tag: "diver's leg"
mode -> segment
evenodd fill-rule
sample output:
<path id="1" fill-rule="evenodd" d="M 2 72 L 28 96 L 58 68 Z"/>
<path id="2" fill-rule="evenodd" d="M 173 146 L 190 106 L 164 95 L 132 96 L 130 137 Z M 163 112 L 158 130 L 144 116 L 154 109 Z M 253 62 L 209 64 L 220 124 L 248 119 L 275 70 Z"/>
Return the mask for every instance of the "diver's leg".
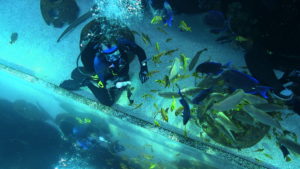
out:
<path id="1" fill-rule="evenodd" d="M 72 79 L 70 80 L 66 80 L 62 82 L 59 86 L 65 89 L 70 90 L 79 90 L 80 88 L 81 87 L 85 85 L 84 83 L 87 79 L 88 81 L 88 77 L 82 74 L 78 69 L 83 69 L 81 66 L 80 68 L 76 68 L 72 71 L 71 76 Z"/>
<path id="2" fill-rule="evenodd" d="M 100 103 L 108 106 L 112 106 L 114 104 L 114 100 L 110 93 L 109 92 L 106 88 L 99 88 L 93 85 L 92 83 L 88 83 L 87 86 L 92 92 L 97 99 Z"/>

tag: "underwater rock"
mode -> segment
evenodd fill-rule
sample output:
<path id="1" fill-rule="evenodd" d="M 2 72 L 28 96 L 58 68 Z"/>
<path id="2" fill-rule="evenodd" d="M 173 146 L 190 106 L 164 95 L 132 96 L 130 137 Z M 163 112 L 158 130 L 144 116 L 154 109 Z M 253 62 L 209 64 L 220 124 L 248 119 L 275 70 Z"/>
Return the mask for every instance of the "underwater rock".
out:
<path id="1" fill-rule="evenodd" d="M 46 23 L 49 25 L 53 24 L 54 27 L 62 27 L 67 23 L 69 24 L 73 22 L 78 16 L 79 12 L 79 8 L 75 0 L 41 0 L 40 3 L 40 7 L 42 15 Z"/>

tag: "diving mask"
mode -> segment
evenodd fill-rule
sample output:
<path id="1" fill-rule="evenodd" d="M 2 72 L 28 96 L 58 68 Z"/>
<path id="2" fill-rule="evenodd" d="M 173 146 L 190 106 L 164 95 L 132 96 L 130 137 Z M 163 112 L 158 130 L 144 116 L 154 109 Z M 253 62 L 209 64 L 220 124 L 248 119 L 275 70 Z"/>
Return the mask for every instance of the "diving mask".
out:
<path id="1" fill-rule="evenodd" d="M 103 53 L 105 57 L 108 62 L 114 62 L 120 59 L 120 51 L 119 51 L 117 46 L 112 46 L 112 47 L 104 49 L 103 51 L 102 49 L 102 55 Z"/>

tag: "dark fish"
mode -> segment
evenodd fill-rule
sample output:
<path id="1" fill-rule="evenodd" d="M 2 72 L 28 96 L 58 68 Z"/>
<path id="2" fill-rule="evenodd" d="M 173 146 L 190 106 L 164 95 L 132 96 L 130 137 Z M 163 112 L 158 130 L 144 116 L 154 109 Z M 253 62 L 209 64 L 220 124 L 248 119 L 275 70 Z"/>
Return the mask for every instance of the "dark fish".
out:
<path id="1" fill-rule="evenodd" d="M 222 44 L 227 43 L 229 43 L 233 41 L 234 40 L 234 36 L 230 35 L 226 35 L 224 36 L 220 36 L 220 37 L 216 39 L 216 41 Z"/>
<path id="2" fill-rule="evenodd" d="M 181 99 L 179 101 L 184 108 L 183 111 L 183 124 L 186 125 L 190 118 L 190 109 L 189 105 L 185 99 L 184 98 L 181 92 L 181 91 L 180 87 L 176 84 L 177 87 L 179 91 L 178 92 L 179 96 L 180 94 Z"/>
<path id="3" fill-rule="evenodd" d="M 231 64 L 230 63 L 229 61 L 227 64 L 223 65 L 221 63 L 211 62 L 207 61 L 207 62 L 202 63 L 197 66 L 196 68 L 196 72 L 201 73 L 208 74 L 217 75 L 223 72 L 223 68 L 226 67 L 227 67 Z"/>
<path id="4" fill-rule="evenodd" d="M 11 34 L 11 39 L 10 44 L 11 44 L 15 43 L 18 38 L 18 33 L 15 32 Z"/>
<path id="5" fill-rule="evenodd" d="M 285 146 L 281 144 L 280 146 L 280 150 L 281 150 L 285 159 L 287 158 L 289 154 L 290 154 L 288 150 Z"/>
<path id="6" fill-rule="evenodd" d="M 198 61 L 201 54 L 205 51 L 207 51 L 207 48 L 205 48 L 197 52 L 191 61 L 189 65 L 189 71 L 191 71 L 195 66 Z"/>
<path id="7" fill-rule="evenodd" d="M 213 88 L 209 88 L 204 90 L 203 90 L 199 93 L 192 99 L 192 103 L 194 104 L 198 104 L 203 100 L 211 93 L 212 89 Z"/>
<path id="8" fill-rule="evenodd" d="M 271 87 L 261 86 L 260 84 L 258 80 L 257 80 L 253 77 L 249 75 L 236 70 L 227 70 L 222 73 L 222 79 L 224 79 L 226 85 L 235 90 L 236 89 L 242 89 L 247 93 L 254 94 L 258 94 L 265 98 L 267 98 L 267 92 L 270 88 Z"/>
<path id="9" fill-rule="evenodd" d="M 74 29 L 80 24 L 89 18 L 92 17 L 92 16 L 94 12 L 95 11 L 88 11 L 88 12 L 84 14 L 81 16 L 70 25 L 69 25 L 59 37 L 57 40 L 57 42 L 59 42 L 63 36 L 69 32 Z"/>

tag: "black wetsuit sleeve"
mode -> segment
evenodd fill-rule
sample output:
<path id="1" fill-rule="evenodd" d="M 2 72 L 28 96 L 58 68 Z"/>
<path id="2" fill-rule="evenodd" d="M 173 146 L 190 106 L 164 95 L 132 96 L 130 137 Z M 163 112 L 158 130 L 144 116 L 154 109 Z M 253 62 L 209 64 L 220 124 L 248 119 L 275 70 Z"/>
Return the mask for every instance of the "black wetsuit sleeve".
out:
<path id="1" fill-rule="evenodd" d="M 147 58 L 146 55 L 145 51 L 138 45 L 134 42 L 130 41 L 126 39 L 120 39 L 119 42 L 120 45 L 123 46 L 127 46 L 129 49 L 131 51 L 138 56 L 139 61 L 141 66 L 142 66 L 142 63 L 146 61 Z"/>
<path id="2" fill-rule="evenodd" d="M 132 48 L 134 49 L 132 49 L 135 54 L 137 55 L 141 66 L 142 66 L 142 63 L 146 61 L 147 57 L 146 58 L 146 53 L 145 52 L 140 46 L 136 45 L 136 46 Z"/>

